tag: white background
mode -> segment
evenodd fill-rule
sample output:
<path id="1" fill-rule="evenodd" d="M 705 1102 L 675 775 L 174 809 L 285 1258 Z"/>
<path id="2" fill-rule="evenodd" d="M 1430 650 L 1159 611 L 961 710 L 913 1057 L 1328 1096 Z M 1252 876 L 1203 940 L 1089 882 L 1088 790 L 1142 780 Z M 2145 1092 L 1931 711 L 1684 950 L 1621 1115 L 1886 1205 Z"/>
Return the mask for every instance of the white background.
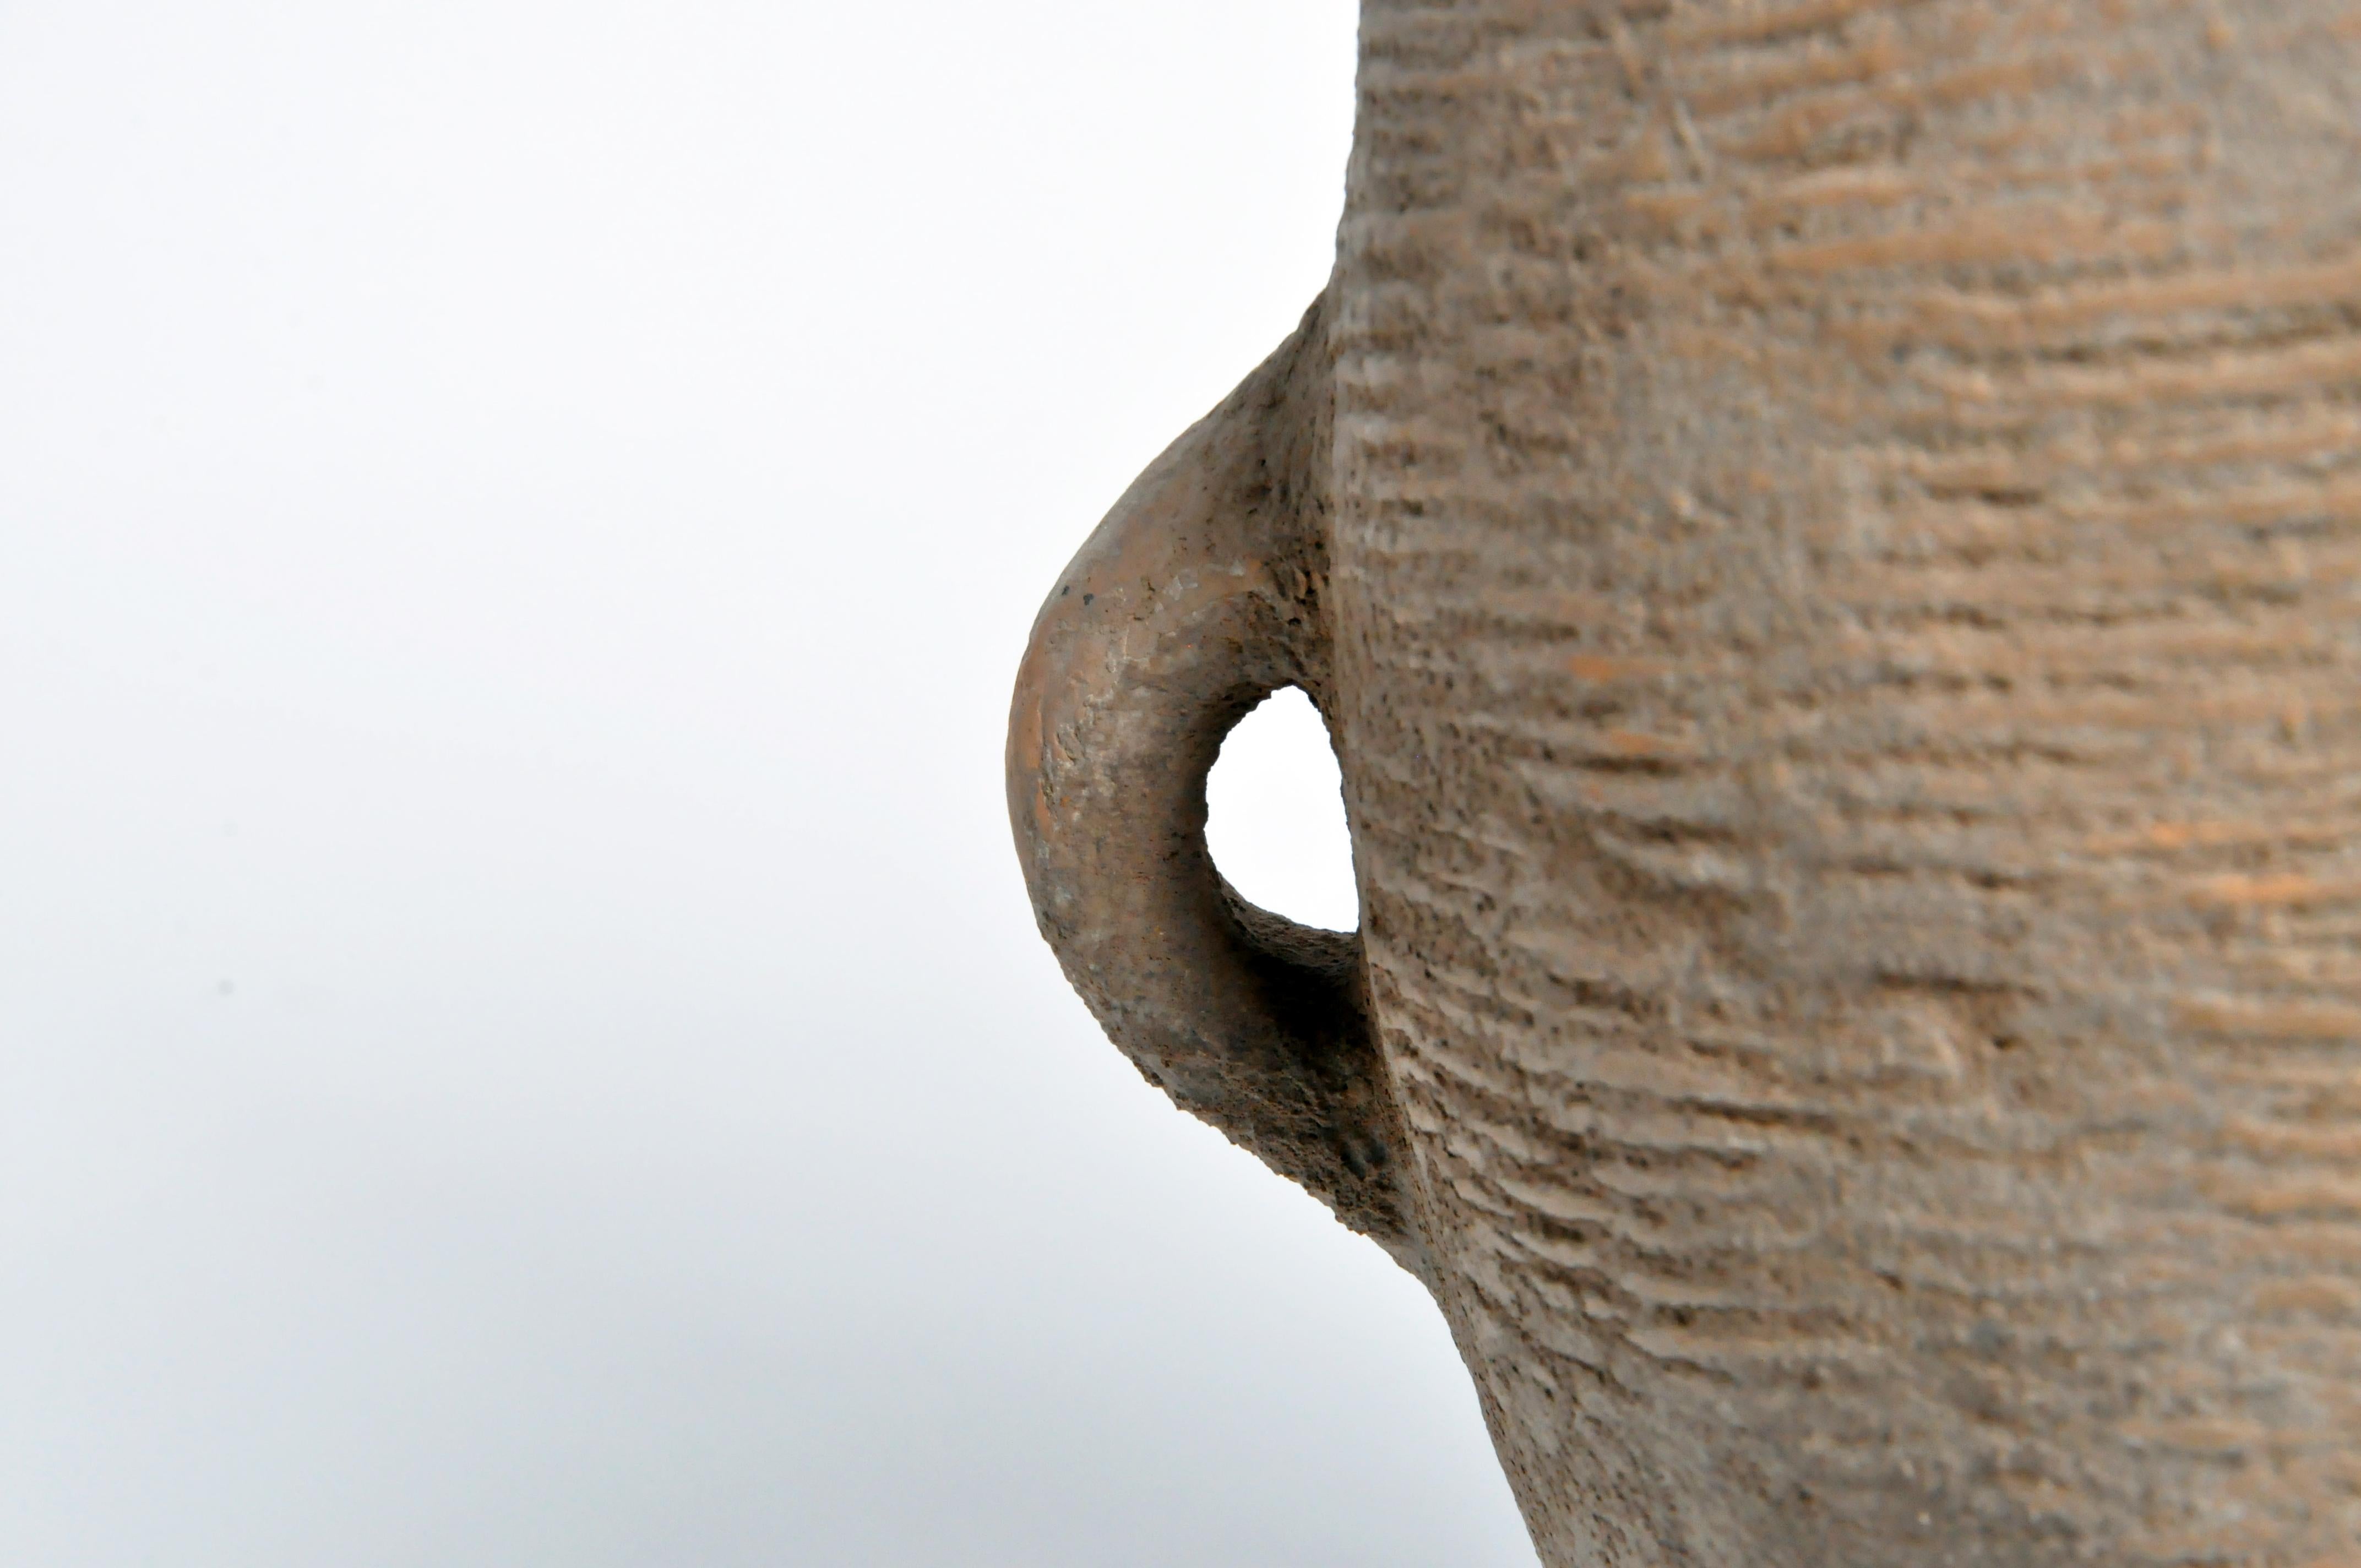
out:
<path id="1" fill-rule="evenodd" d="M 999 737 L 1023 631 L 1060 564 L 1132 475 L 1282 337 L 1327 271 L 1351 118 L 1349 0 L 1070 0 L 970 4 L 0 0 L 0 1558 L 15 1568 L 401 1568 L 803 1565 L 1472 1568 L 1532 1563 L 1439 1315 L 1379 1252 L 1161 1099 L 1100 1037 L 1032 931 L 1002 817 Z M 1312 797 L 1261 842 L 1322 847 L 1301 812 L 1334 808 L 1334 784 L 1297 753 L 1215 801 L 1225 865 L 1256 844 L 1242 814 L 1288 788 Z M 1249 890 L 1322 919 L 1344 885 L 1333 860 L 1234 870 Z"/>

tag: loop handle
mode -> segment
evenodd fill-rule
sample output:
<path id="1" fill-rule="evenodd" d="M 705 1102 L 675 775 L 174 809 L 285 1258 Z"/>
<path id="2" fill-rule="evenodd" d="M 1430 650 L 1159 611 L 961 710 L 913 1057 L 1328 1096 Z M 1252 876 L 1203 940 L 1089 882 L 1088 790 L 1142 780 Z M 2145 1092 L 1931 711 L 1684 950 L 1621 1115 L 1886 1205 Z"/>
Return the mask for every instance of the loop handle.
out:
<path id="1" fill-rule="evenodd" d="M 1294 335 L 1215 411 L 1182 435 L 1130 487 L 1070 565 L 1038 616 L 1016 683 L 1006 758 L 1011 823 L 1040 930 L 1115 1044 L 1174 1101 L 1323 1200 L 1342 1220 L 1417 1269 L 1398 1155 L 1405 1145 L 1369 1021 L 1358 936 L 1307 928 L 1248 904 L 1217 872 L 1205 842 L 1205 781 L 1226 731 L 1272 690 L 1301 685 L 1328 713 L 1329 639 L 1324 616 L 1330 384 L 1319 302 Z"/>

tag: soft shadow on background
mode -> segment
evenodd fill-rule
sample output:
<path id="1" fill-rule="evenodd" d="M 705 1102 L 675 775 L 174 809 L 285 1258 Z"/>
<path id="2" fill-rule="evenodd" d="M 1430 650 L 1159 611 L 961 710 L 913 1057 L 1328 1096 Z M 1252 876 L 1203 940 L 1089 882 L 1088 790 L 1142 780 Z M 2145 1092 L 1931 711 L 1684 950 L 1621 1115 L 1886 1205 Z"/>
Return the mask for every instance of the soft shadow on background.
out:
<path id="1" fill-rule="evenodd" d="M 25 4 L 0 6 L 0 1556 L 15 1568 L 553 1565 L 1513 1565 L 1532 1561 L 1439 1314 L 1383 1255 L 1152 1091 L 1100 1036 L 1032 931 L 1002 817 L 999 736 L 1023 632 L 1060 564 L 1132 475 L 1282 337 L 1326 273 L 1349 128 L 1352 13 L 1347 0 L 962 5 Z"/>

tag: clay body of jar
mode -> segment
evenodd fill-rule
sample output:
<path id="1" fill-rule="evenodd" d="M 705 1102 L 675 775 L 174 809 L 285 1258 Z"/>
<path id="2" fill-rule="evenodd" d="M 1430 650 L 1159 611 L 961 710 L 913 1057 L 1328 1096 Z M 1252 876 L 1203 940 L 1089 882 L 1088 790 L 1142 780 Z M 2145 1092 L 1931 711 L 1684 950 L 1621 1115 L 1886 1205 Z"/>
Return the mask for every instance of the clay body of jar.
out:
<path id="1" fill-rule="evenodd" d="M 1368 5 L 1338 270 L 1294 337 L 1136 484 L 1050 594 L 1021 676 L 1009 751 L 1011 810 L 1043 930 L 1113 1037 L 1152 1079 L 1388 1247 L 1443 1304 L 1545 1562 L 1590 1564 L 2330 1563 L 2361 1542 L 2361 12 L 2312 0 L 2257 8 L 2147 4 Z M 1203 852 L 1202 778 L 1228 723 L 1280 685 L 1310 691 L 1338 744 L 1363 905 L 1350 938 L 1296 929 L 1235 897 Z"/>

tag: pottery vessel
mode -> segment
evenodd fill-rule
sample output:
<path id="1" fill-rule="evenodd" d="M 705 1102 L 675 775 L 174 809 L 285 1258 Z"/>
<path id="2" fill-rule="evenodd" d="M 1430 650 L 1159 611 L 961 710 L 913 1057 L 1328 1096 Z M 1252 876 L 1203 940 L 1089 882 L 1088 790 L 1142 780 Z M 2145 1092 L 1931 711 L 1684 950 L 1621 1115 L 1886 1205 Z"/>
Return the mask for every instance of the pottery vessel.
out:
<path id="1" fill-rule="evenodd" d="M 1135 483 L 1049 595 L 1020 674 L 1008 753 L 1011 817 L 1042 930 L 1112 1038 L 1151 1080 L 1391 1251 L 1442 1304 L 1544 1563 L 1576 1565 L 2290 1564 L 2361 1563 L 2361 8 L 2328 1 L 1367 2 L 1347 204 L 1334 277 L 1292 338 Z M 1204 849 L 1203 779 L 1227 727 L 1270 689 L 1294 685 L 1319 704 L 1341 760 L 1362 908 L 1354 935 L 1311 932 L 1244 903 Z"/>

